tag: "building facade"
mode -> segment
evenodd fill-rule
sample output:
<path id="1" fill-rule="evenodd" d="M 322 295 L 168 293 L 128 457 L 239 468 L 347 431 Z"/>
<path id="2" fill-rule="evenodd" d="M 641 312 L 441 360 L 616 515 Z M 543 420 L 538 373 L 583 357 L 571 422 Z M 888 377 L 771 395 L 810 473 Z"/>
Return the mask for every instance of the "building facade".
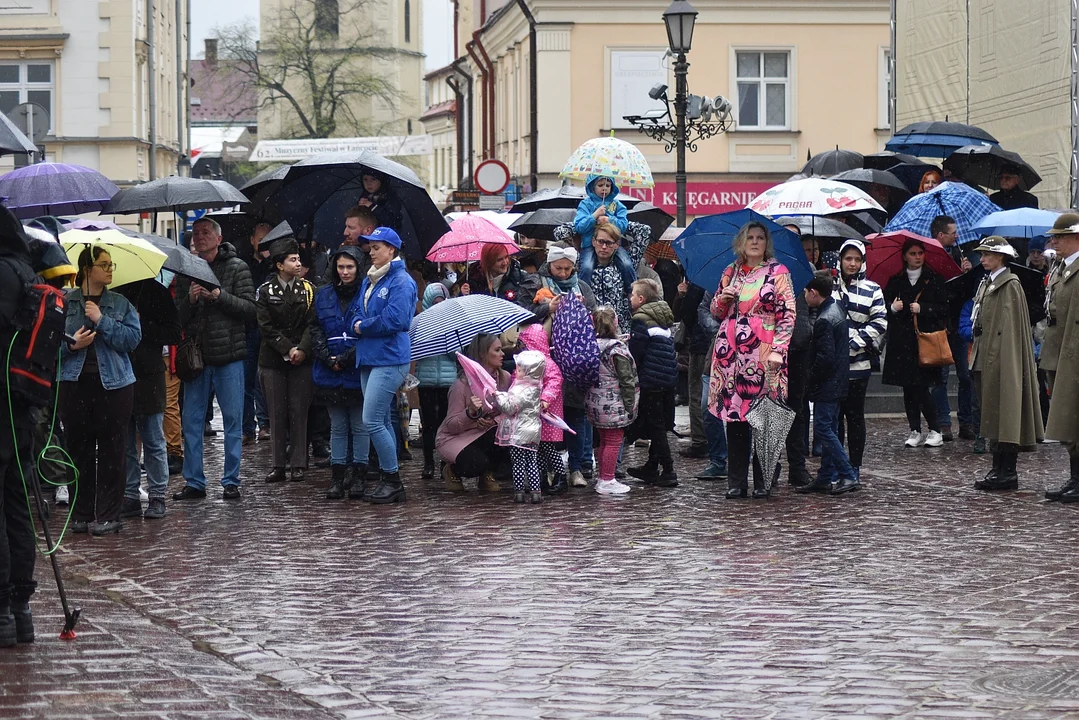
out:
<path id="1" fill-rule="evenodd" d="M 889 0 L 699 0 L 688 78 L 691 93 L 729 98 L 737 126 L 728 134 L 699 142 L 697 151 L 687 154 L 691 216 L 743 206 L 760 190 L 797 172 L 809 155 L 839 146 L 867 153 L 881 150 L 888 137 Z M 473 78 L 474 160 L 495 157 L 506 163 L 525 190 L 559 184 L 558 174 L 569 155 L 582 141 L 609 133 L 638 145 L 649 162 L 658 187 L 645 198 L 673 209 L 675 157 L 660 143 L 645 137 L 622 118 L 660 106 L 647 93 L 656 83 L 667 84 L 673 101 L 675 81 L 662 14 L 668 4 L 662 0 L 637 0 L 617 6 L 561 0 L 529 0 L 526 6 L 536 22 L 532 29 L 519 2 L 464 0 L 458 3 L 458 47 Z M 536 148 L 532 148 L 532 92 L 530 34 L 536 41 Z M 532 153 L 536 153 L 536 178 L 531 178 Z"/>
<path id="2" fill-rule="evenodd" d="M 19 103 L 34 102 L 47 109 L 51 121 L 48 132 L 42 140 L 48 160 L 81 165 L 100 171 L 121 187 L 177 173 L 179 160 L 187 153 L 186 93 L 187 37 L 186 0 L 21 0 L 0 4 L 0 111 L 10 114 Z M 0 157 L 0 173 L 14 166 L 12 156 Z"/>
<path id="3" fill-rule="evenodd" d="M 1074 90 L 1073 3 L 1050 0 L 1027 0 L 1020 2 L 985 0 L 973 7 L 964 0 L 899 0 L 896 4 L 897 126 L 924 120 L 949 120 L 973 124 L 991 133 L 1004 148 L 1018 153 L 1039 172 L 1043 181 L 1032 190 L 1044 208 L 1075 207 L 1079 202 L 1074 166 L 1073 105 L 1078 99 Z"/>
<path id="4" fill-rule="evenodd" d="M 457 105 L 456 94 L 446 79 L 453 80 L 457 74 L 452 65 L 429 72 L 424 78 L 426 102 L 426 109 L 421 118 L 424 131 L 432 137 L 433 153 L 428 159 L 427 171 L 428 191 L 437 204 L 445 204 L 451 191 L 458 186 L 462 172 L 458 165 L 458 126 L 456 121 Z"/>

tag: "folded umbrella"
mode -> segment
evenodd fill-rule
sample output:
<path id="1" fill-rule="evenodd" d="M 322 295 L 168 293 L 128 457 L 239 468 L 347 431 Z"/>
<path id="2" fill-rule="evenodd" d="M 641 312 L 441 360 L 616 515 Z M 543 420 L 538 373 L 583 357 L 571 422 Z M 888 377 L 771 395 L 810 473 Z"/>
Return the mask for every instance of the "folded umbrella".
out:
<path id="1" fill-rule="evenodd" d="M 769 230 L 778 261 L 787 267 L 790 272 L 795 291 L 800 292 L 813 276 L 814 271 L 805 254 L 799 236 L 752 210 L 739 210 L 726 213 L 698 218 L 693 221 L 672 245 L 685 270 L 686 280 L 710 291 L 717 289 L 723 272 L 735 259 L 733 240 L 744 225 L 751 221 L 761 222 Z"/>
<path id="2" fill-rule="evenodd" d="M 519 247 L 506 236 L 505 232 L 485 219 L 473 216 L 465 216 L 451 223 L 449 232 L 439 239 L 428 253 L 426 259 L 432 262 L 469 262 L 478 261 L 484 247 L 488 245 L 500 245 L 506 247 L 508 255 L 520 252 Z"/>
<path id="3" fill-rule="evenodd" d="M 42 215 L 69 215 L 101 211 L 120 189 L 101 173 L 87 167 L 57 163 L 38 163 L 15 169 L 0 178 L 0 197 L 4 197 L 4 204 L 20 219 L 33 218 Z"/>
<path id="4" fill-rule="evenodd" d="M 862 190 L 846 183 L 818 178 L 807 178 L 777 185 L 765 191 L 748 204 L 747 208 L 767 216 L 786 215 L 829 215 L 864 210 L 884 210 L 875 200 Z"/>
<path id="5" fill-rule="evenodd" d="M 508 228 L 524 237 L 549 241 L 555 240 L 554 229 L 559 226 L 572 223 L 576 213 L 576 209 L 566 208 L 542 208 L 523 215 Z"/>
<path id="6" fill-rule="evenodd" d="M 169 176 L 141 184 L 119 191 L 101 212 L 105 214 L 132 214 L 146 212 L 179 212 L 192 210 L 221 208 L 248 203 L 248 198 L 230 184 L 224 181 Z"/>
<path id="7" fill-rule="evenodd" d="M 77 266 L 80 254 L 88 247 L 103 246 L 109 254 L 115 266 L 111 288 L 142 280 L 156 278 L 162 267 L 167 255 L 152 244 L 141 238 L 132 236 L 115 229 L 95 230 L 71 229 L 60 234 L 59 239 L 73 265 Z"/>
<path id="8" fill-rule="evenodd" d="M 911 238 L 921 241 L 926 248 L 925 262 L 933 271 L 942 276 L 945 281 L 961 274 L 961 269 L 937 240 L 926 237 L 904 230 L 870 235 L 866 238 L 871 244 L 867 250 L 866 263 L 868 279 L 884 287 L 892 277 L 902 271 L 905 267 L 901 252 L 903 244 Z"/>
<path id="9" fill-rule="evenodd" d="M 943 166 L 952 172 L 954 176 L 965 182 L 993 189 L 1000 189 L 999 176 L 1004 169 L 1016 170 L 1020 179 L 1020 189 L 1029 190 L 1042 181 L 1042 177 L 1019 154 L 1005 150 L 996 145 L 967 145 L 956 150 L 944 160 Z"/>
<path id="10" fill-rule="evenodd" d="M 810 158 L 799 173 L 805 177 L 830 177 L 845 171 L 863 167 L 863 155 L 855 151 L 840 149 L 836 146 L 836 149 L 820 153 Z"/>
<path id="11" fill-rule="evenodd" d="M 1013 237 L 1033 238 L 1046 234 L 1053 226 L 1060 212 L 1028 208 L 1017 209 L 994 212 L 982 218 L 973 228 L 980 236 L 997 235 L 1008 238 Z"/>
<path id="12" fill-rule="evenodd" d="M 575 210 L 579 204 L 586 196 L 585 188 L 569 185 L 564 185 L 559 187 L 539 190 L 528 195 L 515 203 L 510 210 L 514 213 L 524 213 L 544 209 L 570 209 Z M 629 210 L 641 201 L 635 197 L 621 192 L 615 199 L 623 204 Z"/>
<path id="13" fill-rule="evenodd" d="M 797 414 L 795 410 L 787 406 L 780 397 L 777 391 L 771 389 L 774 383 L 769 372 L 769 381 L 766 385 L 767 391 L 753 401 L 745 417 L 746 421 L 752 429 L 752 438 L 754 450 L 760 462 L 766 481 L 766 490 L 770 491 L 775 474 L 773 470 L 777 467 L 782 452 L 786 444 L 786 440 Z"/>
<path id="14" fill-rule="evenodd" d="M 955 219 L 960 244 L 976 241 L 981 237 L 975 227 L 980 220 L 991 213 L 1002 211 L 999 207 L 990 201 L 984 194 L 965 184 L 956 182 L 944 182 L 931 190 L 912 197 L 884 228 L 885 232 L 905 230 L 920 236 L 930 237 L 930 224 L 937 216 L 946 215 Z"/>
<path id="15" fill-rule="evenodd" d="M 531 312 L 509 301 L 486 295 L 477 294 L 452 298 L 437 304 L 415 316 L 410 326 L 411 359 L 416 360 L 457 351 L 466 346 L 479 334 L 499 334 L 532 318 Z"/>

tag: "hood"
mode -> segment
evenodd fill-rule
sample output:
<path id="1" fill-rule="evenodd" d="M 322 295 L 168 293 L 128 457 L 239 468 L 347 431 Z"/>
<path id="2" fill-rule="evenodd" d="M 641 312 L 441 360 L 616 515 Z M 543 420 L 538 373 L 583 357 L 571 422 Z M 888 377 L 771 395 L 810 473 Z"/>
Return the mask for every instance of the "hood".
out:
<path id="1" fill-rule="evenodd" d="M 25 259 L 29 259 L 29 251 L 22 223 L 17 219 L 11 211 L 4 206 L 0 205 L 0 255 L 17 255 Z"/>
<path id="2" fill-rule="evenodd" d="M 530 379 L 538 381 L 542 381 L 545 369 L 546 359 L 542 353 L 531 350 L 526 350 L 515 355 L 515 361 L 518 372 L 523 371 L 526 376 Z"/>
<path id="3" fill-rule="evenodd" d="M 358 247 L 354 246 L 342 246 L 333 252 L 329 259 L 328 270 L 331 284 L 335 286 L 341 285 L 341 281 L 336 269 L 336 257 L 340 255 L 346 255 L 354 260 L 359 270 L 356 281 L 352 284 L 358 286 L 362 283 L 363 279 L 362 269 L 364 264 L 364 257 L 365 253 Z"/>
<path id="4" fill-rule="evenodd" d="M 550 357 L 550 343 L 545 329 L 542 324 L 537 323 L 533 323 L 522 328 L 519 334 L 519 339 L 525 346 L 528 350 L 540 352 L 546 357 Z"/>
<path id="5" fill-rule="evenodd" d="M 638 319 L 642 320 L 650 327 L 654 327 L 669 328 L 673 326 L 675 320 L 672 312 L 668 304 L 664 301 L 660 300 L 644 304 L 633 313 L 633 319 Z"/>
<path id="6" fill-rule="evenodd" d="M 449 292 L 444 284 L 439 282 L 428 284 L 424 291 L 422 301 L 422 310 L 430 309 L 438 298 L 449 299 Z"/>
<path id="7" fill-rule="evenodd" d="M 58 277 L 69 275 L 73 276 L 77 274 L 77 269 L 70 261 L 69 257 L 60 244 L 53 240 L 48 232 L 34 228 L 28 228 L 28 243 L 33 270 L 45 280 L 52 280 Z M 36 234 L 40 233 L 51 239 L 46 240 Z M 36 230 L 36 233 L 30 233 L 29 230 Z"/>
<path id="8" fill-rule="evenodd" d="M 230 243 L 222 241 L 218 248 L 218 252 L 214 260 L 215 263 L 238 257 L 237 249 Z"/>
<path id="9" fill-rule="evenodd" d="M 620 193 L 620 188 L 613 178 L 609 176 L 595 175 L 588 175 L 586 182 L 586 190 L 590 198 L 598 202 L 602 200 L 609 202 L 613 201 Z M 607 197 L 601 199 L 599 195 L 594 192 L 594 186 L 595 182 L 603 177 L 607 177 L 612 183 L 612 191 Z"/>

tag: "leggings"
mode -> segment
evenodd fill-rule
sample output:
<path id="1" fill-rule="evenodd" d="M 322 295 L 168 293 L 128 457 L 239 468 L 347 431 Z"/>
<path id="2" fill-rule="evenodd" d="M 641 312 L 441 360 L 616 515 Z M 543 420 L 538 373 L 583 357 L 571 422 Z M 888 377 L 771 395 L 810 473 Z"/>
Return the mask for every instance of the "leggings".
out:
<path id="1" fill-rule="evenodd" d="M 929 386 L 903 386 L 903 393 L 904 406 L 911 431 L 921 431 L 920 415 L 924 415 L 930 431 L 939 431 L 939 427 L 935 405 Z"/>
<path id="2" fill-rule="evenodd" d="M 509 447 L 513 470 L 514 492 L 540 492 L 540 477 L 536 450 L 518 447 Z"/>
<path id="3" fill-rule="evenodd" d="M 538 460 L 541 476 L 545 476 L 549 473 L 553 473 L 557 477 L 566 476 L 566 468 L 562 457 L 562 453 L 556 448 L 556 444 L 552 442 L 541 442 L 539 445 L 538 456 Z"/>
<path id="4" fill-rule="evenodd" d="M 840 402 L 840 425 L 846 420 L 848 451 L 851 466 L 856 468 L 861 467 L 866 443 L 865 401 L 869 378 L 856 378 L 849 381 L 847 397 Z"/>
<path id="5" fill-rule="evenodd" d="M 619 455 L 621 451 L 624 432 L 624 428 L 612 428 L 610 429 L 599 429 L 600 441 L 597 454 L 599 480 L 609 481 L 614 479 Z"/>

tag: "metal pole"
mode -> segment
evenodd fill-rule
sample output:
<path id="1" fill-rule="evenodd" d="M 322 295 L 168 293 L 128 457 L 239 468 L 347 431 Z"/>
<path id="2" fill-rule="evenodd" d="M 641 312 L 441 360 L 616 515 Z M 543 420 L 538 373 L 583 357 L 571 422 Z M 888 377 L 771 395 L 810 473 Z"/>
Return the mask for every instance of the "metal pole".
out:
<path id="1" fill-rule="evenodd" d="M 185 139 L 184 134 L 185 113 L 184 104 L 186 77 L 183 56 L 182 31 L 183 0 L 175 0 L 175 13 L 176 73 L 176 96 L 177 140 L 177 175 L 180 174 L 179 166 L 180 160 L 185 154 Z"/>
<path id="2" fill-rule="evenodd" d="M 674 68 L 676 83 L 675 110 L 676 116 L 676 175 L 675 173 L 677 212 L 676 222 L 679 227 L 686 227 L 686 139 L 687 77 L 689 64 L 684 53 L 679 53 Z"/>
<path id="3" fill-rule="evenodd" d="M 156 179 L 156 111 L 155 58 L 154 26 L 155 0 L 146 0 L 147 17 L 146 32 L 146 40 L 148 48 L 147 57 L 148 89 L 148 132 L 150 145 L 149 150 L 149 160 L 148 164 L 150 181 Z"/>

